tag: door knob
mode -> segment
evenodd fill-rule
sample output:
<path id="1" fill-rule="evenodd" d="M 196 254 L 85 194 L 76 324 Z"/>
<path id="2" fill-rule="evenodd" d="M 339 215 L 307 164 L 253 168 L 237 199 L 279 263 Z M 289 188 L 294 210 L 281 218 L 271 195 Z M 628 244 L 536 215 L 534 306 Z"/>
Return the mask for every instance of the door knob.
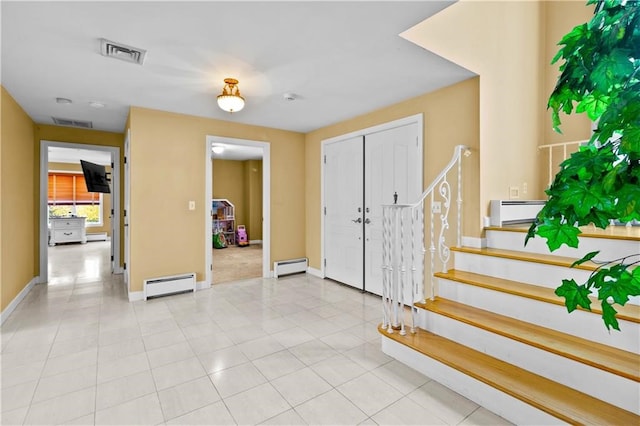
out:
<path id="1" fill-rule="evenodd" d="M 352 220 L 352 222 L 357 223 L 362 223 L 362 219 L 360 218 L 355 219 L 357 220 Z"/>
<path id="2" fill-rule="evenodd" d="M 370 224 L 371 222 L 369 218 L 366 218 L 364 222 L 366 224 Z"/>

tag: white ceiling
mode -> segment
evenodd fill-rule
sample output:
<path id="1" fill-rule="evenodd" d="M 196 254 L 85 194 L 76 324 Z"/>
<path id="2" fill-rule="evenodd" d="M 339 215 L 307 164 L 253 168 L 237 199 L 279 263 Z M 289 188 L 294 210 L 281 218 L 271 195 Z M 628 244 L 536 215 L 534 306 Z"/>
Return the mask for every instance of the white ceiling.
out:
<path id="1" fill-rule="evenodd" d="M 122 132 L 131 105 L 256 125 L 306 132 L 390 105 L 471 77 L 472 73 L 401 38 L 399 34 L 449 5 L 452 1 L 256 2 L 243 1 L 155 2 L 101 2 L 81 1 L 59 2 L 19 2 L 1 1 L 1 80 L 5 88 L 37 123 L 52 124 L 52 117 L 92 121 L 95 129 Z M 141 66 L 99 55 L 101 38 L 147 50 L 146 62 Z M 221 111 L 215 103 L 225 77 L 237 77 L 242 95 L 246 98 L 245 110 L 232 114 Z M 55 97 L 70 98 L 74 103 L 67 105 L 56 104 Z M 299 98 L 294 101 L 284 101 L 283 93 L 293 93 Z M 98 109 L 88 106 L 93 101 L 104 103 L 106 107 Z"/>

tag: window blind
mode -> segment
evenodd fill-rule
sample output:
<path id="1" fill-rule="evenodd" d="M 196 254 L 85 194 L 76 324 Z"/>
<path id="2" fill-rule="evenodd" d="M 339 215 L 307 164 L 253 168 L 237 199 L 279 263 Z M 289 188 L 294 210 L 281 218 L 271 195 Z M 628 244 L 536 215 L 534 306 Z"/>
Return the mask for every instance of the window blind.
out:
<path id="1" fill-rule="evenodd" d="M 75 173 L 49 172 L 48 179 L 48 205 L 67 205 L 71 204 L 80 205 L 86 204 L 91 205 L 99 203 L 99 193 L 88 193 L 83 174 Z"/>

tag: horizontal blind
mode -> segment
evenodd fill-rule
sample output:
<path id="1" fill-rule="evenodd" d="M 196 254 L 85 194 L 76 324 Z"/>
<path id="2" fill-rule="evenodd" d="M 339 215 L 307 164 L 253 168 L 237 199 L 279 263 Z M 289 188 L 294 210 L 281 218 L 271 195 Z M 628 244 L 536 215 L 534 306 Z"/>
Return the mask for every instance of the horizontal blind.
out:
<path id="1" fill-rule="evenodd" d="M 99 203 L 99 194 L 88 192 L 83 174 L 75 173 L 70 173 L 50 172 L 48 178 L 48 205 L 63 205 L 74 204 L 78 205 L 87 204 L 94 204 Z"/>

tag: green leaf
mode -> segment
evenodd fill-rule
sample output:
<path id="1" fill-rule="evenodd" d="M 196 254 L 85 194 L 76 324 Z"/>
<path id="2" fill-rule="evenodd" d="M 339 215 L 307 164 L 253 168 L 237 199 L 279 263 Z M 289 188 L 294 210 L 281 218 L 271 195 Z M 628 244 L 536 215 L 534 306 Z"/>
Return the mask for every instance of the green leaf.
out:
<path id="1" fill-rule="evenodd" d="M 634 66 L 630 59 L 630 49 L 615 48 L 609 53 L 601 57 L 599 61 L 593 70 L 590 77 L 597 88 L 606 94 L 610 87 L 622 78 L 624 78 L 632 74 L 634 70 Z"/>
<path id="2" fill-rule="evenodd" d="M 571 225 L 560 223 L 559 219 L 548 221 L 538 227 L 537 235 L 547 239 L 547 245 L 552 252 L 558 249 L 563 243 L 570 247 L 578 247 L 578 236 L 581 232 L 578 228 Z"/>
<path id="3" fill-rule="evenodd" d="M 564 195 L 563 193 L 562 205 L 567 206 L 572 206 L 576 212 L 581 217 L 585 217 L 588 215 L 592 208 L 601 208 L 611 206 L 611 201 L 602 192 L 602 188 L 597 185 L 588 185 L 584 182 L 580 181 L 575 181 L 570 183 Z"/>
<path id="4" fill-rule="evenodd" d="M 596 255 L 600 253 L 600 251 L 594 251 L 587 254 L 580 259 L 575 261 L 571 266 L 571 268 L 584 263 L 593 259 Z"/>
<path id="5" fill-rule="evenodd" d="M 607 279 L 603 280 L 603 285 L 599 290 L 598 295 L 598 299 L 604 301 L 611 297 L 614 302 L 624 307 L 630 296 L 635 296 L 640 294 L 640 281 L 636 280 L 627 270 L 615 270 L 612 268 L 607 275 Z"/>
<path id="6" fill-rule="evenodd" d="M 610 102 L 610 97 L 606 95 L 592 93 L 584 97 L 582 101 L 578 104 L 575 111 L 579 113 L 586 112 L 589 118 L 594 121 L 598 119 L 609 106 Z"/>
<path id="7" fill-rule="evenodd" d="M 556 295 L 565 299 L 565 305 L 569 313 L 573 311 L 579 306 L 583 307 L 584 309 L 591 310 L 590 307 L 591 301 L 588 297 L 590 293 L 586 286 L 580 286 L 572 279 L 570 280 L 562 279 L 562 285 L 555 289 L 555 293 Z"/>
<path id="8" fill-rule="evenodd" d="M 603 300 L 601 304 L 602 310 L 602 317 L 605 324 L 608 330 L 612 328 L 616 329 L 616 330 L 620 331 L 619 325 L 615 315 L 617 312 L 609 303 Z"/>

